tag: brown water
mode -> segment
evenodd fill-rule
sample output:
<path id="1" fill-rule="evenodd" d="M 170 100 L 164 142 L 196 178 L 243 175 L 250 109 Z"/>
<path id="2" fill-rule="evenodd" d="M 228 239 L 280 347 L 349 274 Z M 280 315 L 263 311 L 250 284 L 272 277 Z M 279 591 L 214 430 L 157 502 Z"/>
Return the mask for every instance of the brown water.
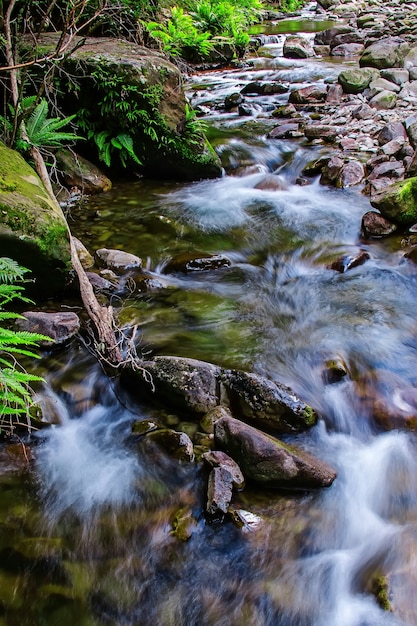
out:
<path id="1" fill-rule="evenodd" d="M 68 625 L 255 626 L 411 626 L 417 623 L 416 585 L 417 469 L 415 433 L 399 429 L 386 432 L 375 416 L 385 403 L 391 415 L 414 415 L 413 392 L 416 381 L 416 270 L 403 256 L 400 240 L 364 242 L 359 237 L 360 220 L 370 203 L 358 190 L 333 190 L 313 180 L 306 188 L 294 184 L 305 163 L 326 149 L 306 147 L 302 142 L 268 140 L 269 109 L 286 97 L 253 98 L 257 116 L 246 118 L 214 108 L 209 116 L 210 136 L 226 167 L 223 179 L 184 184 L 143 181 L 116 185 L 111 193 L 95 198 L 69 218 L 71 226 L 91 251 L 103 246 L 137 253 L 163 285 L 144 292 L 133 288 L 129 299 L 112 298 L 123 325 L 137 325 L 140 332 L 139 351 L 192 357 L 261 373 L 286 383 L 320 412 L 321 420 L 309 433 L 297 436 L 298 443 L 336 467 L 339 476 L 329 490 L 293 495 L 250 487 L 234 495 L 233 508 L 246 511 L 246 525 L 209 524 L 204 516 L 206 474 L 199 464 L 181 464 L 150 445 L 129 445 L 128 436 L 133 420 L 152 418 L 180 429 L 193 428 L 182 416 L 132 404 L 103 373 L 84 348 L 75 343 L 69 351 L 44 356 L 40 367 L 48 379 L 41 395 L 60 424 L 37 437 L 32 460 L 25 458 L 21 445 L 2 449 L 0 457 L 0 626 Z M 190 80 L 189 91 L 194 104 L 215 103 L 250 80 L 285 76 L 295 85 L 324 80 L 339 70 L 327 60 L 292 61 L 281 59 L 282 39 L 275 39 L 255 58 L 253 68 L 224 72 L 207 72 Z M 197 251 L 225 254 L 231 261 L 230 268 L 186 275 L 164 273 L 165 262 L 180 251 Z M 369 252 L 369 261 L 341 275 L 326 267 L 341 255 L 355 255 L 359 249 Z M 321 371 L 329 358 L 343 361 L 348 374 L 337 384 L 325 385 Z M 269 172 L 278 172 L 288 189 L 278 192 L 257 189 L 256 184 Z M 257 173 L 234 177 L 235 168 L 256 164 Z M 388 586 L 393 612 L 382 610 L 383 586 Z"/>

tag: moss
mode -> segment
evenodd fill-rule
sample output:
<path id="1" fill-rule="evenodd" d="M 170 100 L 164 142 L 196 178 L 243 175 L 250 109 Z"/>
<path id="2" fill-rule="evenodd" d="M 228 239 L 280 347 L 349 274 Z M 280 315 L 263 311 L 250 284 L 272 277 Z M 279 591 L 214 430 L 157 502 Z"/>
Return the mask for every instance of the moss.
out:
<path id="1" fill-rule="evenodd" d="M 389 587 L 387 577 L 383 575 L 380 575 L 375 578 L 372 583 L 372 592 L 375 597 L 378 604 L 383 610 L 388 611 L 392 611 L 391 601 L 389 595 Z"/>

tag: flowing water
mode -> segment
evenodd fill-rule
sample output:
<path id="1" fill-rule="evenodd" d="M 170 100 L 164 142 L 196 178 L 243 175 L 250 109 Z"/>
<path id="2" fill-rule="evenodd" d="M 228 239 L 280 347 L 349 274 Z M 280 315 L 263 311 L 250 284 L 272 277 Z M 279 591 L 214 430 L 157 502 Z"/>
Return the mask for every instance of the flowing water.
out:
<path id="1" fill-rule="evenodd" d="M 281 79 L 297 86 L 334 77 L 341 67 L 327 60 L 290 61 L 282 58 L 282 29 L 265 39 L 250 68 L 205 72 L 191 79 L 189 89 L 193 104 L 212 103 L 209 133 L 226 169 L 222 179 L 183 184 L 143 181 L 116 185 L 112 191 L 94 199 L 70 218 L 72 227 L 89 248 L 121 248 L 141 256 L 155 280 L 153 289 L 141 291 L 133 287 L 129 299 L 112 298 L 122 323 L 140 329 L 139 352 L 192 357 L 260 373 L 289 385 L 321 414 L 320 422 L 309 432 L 291 439 L 337 468 L 338 477 L 329 490 L 292 494 L 249 487 L 233 496 L 233 507 L 246 519 L 243 525 L 208 523 L 204 516 L 206 475 L 199 464 L 181 464 L 154 447 L 130 442 L 128 435 L 134 420 L 156 420 L 189 432 L 196 427 L 177 415 L 134 404 L 108 379 L 83 347 L 75 343 L 69 351 L 45 354 L 41 366 L 48 382 L 40 394 L 46 412 L 54 415 L 58 425 L 37 435 L 32 460 L 23 456 L 21 446 L 6 446 L 0 452 L 0 626 L 28 625 L 295 626 L 411 626 L 417 624 L 417 479 L 416 437 L 405 426 L 416 418 L 417 309 L 416 268 L 404 258 L 400 240 L 360 241 L 360 218 L 370 205 L 359 189 L 334 190 L 312 179 L 307 187 L 295 184 L 305 164 L 325 152 L 327 148 L 306 146 L 301 140 L 268 140 L 269 111 L 288 96 L 252 97 L 255 114 L 247 119 L 215 107 L 228 94 L 251 80 Z M 180 252 L 197 251 L 225 254 L 231 267 L 186 275 L 164 273 L 167 260 Z M 353 257 L 362 249 L 370 255 L 366 263 L 341 274 L 327 267 L 340 256 Z M 335 384 L 327 384 L 322 372 L 330 359 L 342 364 L 348 374 Z M 257 184 L 272 171 L 282 179 L 281 191 L 260 189 Z M 287 30 L 303 30 L 291 23 Z M 233 175 L 243 167 L 247 175 Z"/>

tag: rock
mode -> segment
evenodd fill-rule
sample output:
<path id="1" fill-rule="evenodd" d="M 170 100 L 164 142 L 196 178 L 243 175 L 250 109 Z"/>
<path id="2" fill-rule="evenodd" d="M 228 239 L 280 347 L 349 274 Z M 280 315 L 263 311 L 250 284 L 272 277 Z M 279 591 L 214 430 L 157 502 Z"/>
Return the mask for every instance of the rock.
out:
<path id="1" fill-rule="evenodd" d="M 237 92 L 236 92 L 226 96 L 224 105 L 226 110 L 230 110 L 236 107 L 242 103 L 243 101 L 243 97 L 241 93 Z"/>
<path id="2" fill-rule="evenodd" d="M 371 97 L 384 90 L 391 91 L 395 93 L 400 93 L 400 87 L 394 83 L 387 80 L 381 77 L 379 77 L 373 80 L 369 83 L 370 95 Z"/>
<path id="3" fill-rule="evenodd" d="M 383 189 L 371 199 L 371 205 L 380 211 L 381 215 L 401 227 L 409 227 L 417 222 L 417 178 L 413 177 L 405 180 L 396 182 Z"/>
<path id="4" fill-rule="evenodd" d="M 161 428 L 161 426 L 153 420 L 146 419 L 137 421 L 132 425 L 131 434 L 136 437 L 141 437 Z"/>
<path id="5" fill-rule="evenodd" d="M 399 68 L 403 67 L 405 52 L 406 54 L 405 40 L 395 37 L 386 37 L 378 40 L 366 48 L 359 61 L 359 65 L 362 67 L 371 67 L 379 69 L 390 68 Z"/>
<path id="6" fill-rule="evenodd" d="M 306 489 L 325 487 L 329 487 L 334 481 L 336 474 L 328 465 L 295 446 L 289 446 L 270 436 L 260 432 L 255 428 L 232 418 L 223 417 L 215 423 L 215 443 L 226 451 L 241 467 L 245 477 L 265 487 L 273 488 Z"/>
<path id="7" fill-rule="evenodd" d="M 327 86 L 319 84 L 312 85 L 302 88 L 293 90 L 290 94 L 289 98 L 289 102 L 295 104 L 312 104 L 326 101 L 325 100 L 327 95 Z"/>
<path id="8" fill-rule="evenodd" d="M 221 374 L 221 380 L 227 392 L 232 412 L 241 415 L 245 418 L 253 421 L 257 424 L 272 430 L 284 433 L 290 433 L 304 430 L 314 425 L 318 419 L 314 410 L 300 399 L 296 395 L 291 389 L 283 385 L 257 375 L 237 370 L 223 370 Z"/>
<path id="9" fill-rule="evenodd" d="M 218 380 L 220 376 L 220 368 L 210 363 L 186 358 L 167 356 L 160 356 L 151 361 L 141 362 L 140 366 L 143 370 L 123 370 L 121 381 L 140 397 L 145 393 L 157 402 L 185 411 L 187 414 L 201 417 L 220 403 L 219 396 Z M 146 373 L 146 377 L 142 374 L 144 369 Z"/>
<path id="10" fill-rule="evenodd" d="M 73 240 L 77 253 L 78 257 L 82 266 L 84 270 L 88 270 L 90 268 L 94 265 L 94 259 L 80 240 L 74 237 L 73 236 Z"/>
<path id="11" fill-rule="evenodd" d="M 356 69 L 350 69 L 342 71 L 338 76 L 338 80 L 342 87 L 344 92 L 348 94 L 357 94 L 362 92 L 369 86 L 370 82 L 379 76 L 379 70 L 372 68 L 358 68 Z"/>
<path id="12" fill-rule="evenodd" d="M 353 33 L 354 29 L 350 26 L 346 24 L 337 24 L 329 29 L 327 29 L 322 31 L 316 34 L 314 39 L 314 43 L 318 45 L 331 45 L 336 37 L 342 34 Z"/>
<path id="13" fill-rule="evenodd" d="M 283 94 L 288 92 L 288 86 L 284 85 L 279 82 L 265 82 L 255 81 L 250 83 L 243 87 L 240 93 L 243 94 L 256 94 L 260 95 L 267 94 Z"/>
<path id="14" fill-rule="evenodd" d="M 335 47 L 331 51 L 331 56 L 340 57 L 344 57 L 359 56 L 364 50 L 364 45 L 360 43 L 344 43 L 346 44 L 341 44 Z"/>
<path id="15" fill-rule="evenodd" d="M 42 334 L 51 338 L 51 341 L 41 341 L 39 344 L 46 347 L 65 344 L 67 342 L 79 332 L 80 326 L 80 321 L 77 315 L 72 312 L 52 312 L 54 313 L 27 311 L 23 313 L 24 319 L 17 319 L 16 324 L 21 331 L 25 331 Z"/>
<path id="16" fill-rule="evenodd" d="M 325 100 L 326 104 L 339 104 L 343 96 L 343 89 L 341 85 L 339 84 L 330 85 L 330 86 Z"/>
<path id="17" fill-rule="evenodd" d="M 406 178 L 411 178 L 417 176 L 417 151 L 415 151 L 411 161 L 410 162 L 406 169 L 406 175 L 405 173 Z"/>
<path id="18" fill-rule="evenodd" d="M 320 183 L 324 185 L 332 184 L 336 184 L 336 180 L 340 173 L 345 162 L 344 159 L 337 155 L 333 155 L 327 162 L 322 169 L 322 171 L 320 179 Z"/>
<path id="19" fill-rule="evenodd" d="M 212 468 L 221 468 L 227 471 L 230 475 L 233 486 L 237 489 L 243 489 L 245 485 L 245 480 L 238 464 L 228 455 L 222 451 L 210 451 L 202 454 L 202 459 Z"/>
<path id="20" fill-rule="evenodd" d="M 97 167 L 86 159 L 77 154 L 73 150 L 61 149 L 56 154 L 57 164 L 61 172 L 66 185 L 70 187 L 76 186 L 81 190 L 83 194 L 95 194 L 109 191 L 112 186 L 111 180 Z"/>
<path id="21" fill-rule="evenodd" d="M 386 143 L 382 146 L 382 151 L 386 156 L 390 157 L 396 155 L 398 155 L 404 146 L 405 141 L 402 139 L 403 140 L 398 139 L 394 139 Z"/>
<path id="22" fill-rule="evenodd" d="M 250 116 L 254 115 L 257 109 L 252 105 L 248 103 L 244 102 L 241 104 L 239 104 L 238 109 L 238 115 L 241 116 Z"/>
<path id="23" fill-rule="evenodd" d="M 61 209 L 50 198 L 43 184 L 31 166 L 16 152 L 0 143 L 0 248 L 2 256 L 9 257 L 30 270 L 30 280 L 25 283 L 25 295 L 40 298 L 52 297 L 62 293 L 69 279 L 70 263 L 70 254 L 69 235 L 66 221 Z"/>
<path id="24" fill-rule="evenodd" d="M 405 70 L 409 70 L 413 69 L 417 67 L 417 46 L 413 46 L 407 53 L 404 58 L 404 64 L 403 66 Z"/>
<path id="25" fill-rule="evenodd" d="M 379 110 L 387 110 L 392 109 L 396 106 L 397 100 L 397 95 L 391 91 L 383 90 L 371 98 L 369 102 L 370 106 Z"/>
<path id="26" fill-rule="evenodd" d="M 288 118 L 295 117 L 299 115 L 297 112 L 296 107 L 292 104 L 288 104 L 286 105 L 282 105 L 275 109 L 272 113 L 272 117 L 281 118 Z"/>
<path id="27" fill-rule="evenodd" d="M 191 462 L 194 460 L 194 451 L 192 442 L 188 435 L 182 432 L 178 432 L 170 429 L 161 429 L 157 430 L 153 430 L 146 435 L 146 439 L 152 441 L 162 448 L 169 454 L 180 461 Z"/>
<path id="28" fill-rule="evenodd" d="M 370 258 L 370 254 L 365 251 L 360 251 L 357 255 L 353 256 L 349 255 L 345 255 L 340 257 L 329 265 L 329 269 L 331 269 L 343 273 L 353 268 L 363 264 Z"/>
<path id="29" fill-rule="evenodd" d="M 375 109 L 374 109 L 367 104 L 365 103 L 356 108 L 352 113 L 352 117 L 355 119 L 360 120 L 367 120 L 373 118 L 376 114 Z"/>
<path id="30" fill-rule="evenodd" d="M 135 255 L 119 250 L 103 248 L 96 251 L 96 256 L 101 263 L 111 270 L 120 273 L 133 268 L 142 268 L 142 260 Z"/>
<path id="31" fill-rule="evenodd" d="M 180 509 L 176 514 L 173 520 L 172 525 L 172 534 L 180 540 L 182 541 L 186 541 L 191 538 L 194 532 L 197 530 L 198 524 L 197 520 L 193 516 L 191 510 L 186 510 Z"/>
<path id="32" fill-rule="evenodd" d="M 326 142 L 334 142 L 338 136 L 344 131 L 338 127 L 318 124 L 309 124 L 304 127 L 304 133 L 306 138 L 310 140 L 321 139 Z"/>
<path id="33" fill-rule="evenodd" d="M 402 163 L 398 161 L 393 160 L 392 162 L 391 160 L 380 164 L 376 166 L 368 177 L 368 180 L 373 180 L 379 178 L 383 178 L 400 179 L 404 178 L 405 169 Z"/>
<path id="34" fill-rule="evenodd" d="M 330 157 L 322 157 L 309 163 L 303 168 L 302 173 L 306 176 L 318 176 L 323 170 L 330 160 Z"/>
<path id="35" fill-rule="evenodd" d="M 334 384 L 341 381 L 347 374 L 346 364 L 340 359 L 338 358 L 334 359 L 327 360 L 324 366 L 322 373 L 323 382 L 326 384 Z"/>
<path id="36" fill-rule="evenodd" d="M 353 159 L 349 159 L 348 161 L 345 161 L 342 167 L 337 176 L 335 181 L 336 187 L 341 188 L 347 188 L 358 184 L 362 182 L 365 177 L 365 170 L 363 164 L 357 160 Z"/>
<path id="37" fill-rule="evenodd" d="M 273 174 L 269 174 L 263 178 L 253 187 L 256 189 L 274 191 L 286 190 L 288 187 L 287 181 L 278 175 Z"/>
<path id="38" fill-rule="evenodd" d="M 287 35 L 283 47 L 283 56 L 286 58 L 308 58 L 314 56 L 314 51 L 308 39 L 300 35 Z"/>
<path id="39" fill-rule="evenodd" d="M 359 44 L 364 46 L 364 38 L 362 34 L 355 30 L 349 32 L 336 34 L 331 40 L 330 45 L 331 49 L 335 48 L 342 45 Z"/>
<path id="40" fill-rule="evenodd" d="M 226 514 L 231 502 L 233 489 L 231 476 L 228 470 L 221 467 L 214 467 L 209 474 L 207 493 L 207 497 L 206 512 L 211 516 L 222 516 Z"/>
<path id="41" fill-rule="evenodd" d="M 381 69 L 380 74 L 381 72 L 381 77 L 397 85 L 401 86 L 405 83 L 409 81 L 409 72 L 407 69 L 399 68 L 389 68 L 385 69 Z"/>
<path id="42" fill-rule="evenodd" d="M 220 405 L 215 407 L 209 411 L 204 415 L 200 421 L 200 426 L 204 432 L 209 434 L 213 434 L 214 430 L 214 424 L 217 420 L 226 415 L 231 416 L 230 409 L 222 405 Z"/>
<path id="43" fill-rule="evenodd" d="M 231 261 L 225 256 L 220 254 L 216 255 L 212 254 L 193 252 L 195 253 L 182 253 L 171 258 L 166 264 L 163 269 L 164 274 L 177 272 L 186 273 L 198 271 L 207 271 L 231 266 Z"/>
<path id="44" fill-rule="evenodd" d="M 63 80 L 67 80 L 68 74 L 75 78 L 82 87 L 82 106 L 94 124 L 95 137 L 104 131 L 110 131 L 114 139 L 122 133 L 128 133 L 132 140 L 134 151 L 142 165 L 128 157 L 126 161 L 127 171 L 134 174 L 138 172 L 155 177 L 182 180 L 195 180 L 222 176 L 220 160 L 208 144 L 203 134 L 199 132 L 190 135 L 187 131 L 187 102 L 183 86 L 183 78 L 179 69 L 164 55 L 155 50 L 125 40 L 108 37 L 73 36 L 71 43 L 71 52 L 61 62 Z M 78 112 L 80 108 L 80 92 L 75 89 L 67 90 L 66 83 L 56 87 L 57 103 L 64 117 Z M 136 115 L 130 122 L 117 106 L 102 107 L 103 99 L 109 97 L 108 84 L 105 77 L 112 77 L 115 92 L 123 94 L 123 102 L 130 115 L 139 108 L 145 112 L 143 116 Z M 41 34 L 36 43 L 46 54 L 55 50 L 60 34 L 49 32 Z M 90 153 L 101 157 L 92 137 L 85 144 Z M 119 165 L 118 150 L 112 152 L 112 166 Z M 154 131 L 152 136 L 148 131 L 150 125 Z M 32 45 L 32 39 L 27 39 L 27 45 Z"/>
<path id="45" fill-rule="evenodd" d="M 415 123 L 410 124 L 407 129 L 407 135 L 413 148 L 417 149 L 417 122 L 413 122 Z"/>
<path id="46" fill-rule="evenodd" d="M 116 287 L 112 282 L 97 274 L 92 272 L 87 272 L 87 277 L 90 283 L 92 284 L 94 291 L 99 292 L 114 291 Z"/>
<path id="47" fill-rule="evenodd" d="M 292 137 L 294 133 L 298 133 L 299 129 L 299 123 L 285 123 L 278 126 L 273 129 L 268 133 L 268 137 L 274 139 L 280 139 Z"/>

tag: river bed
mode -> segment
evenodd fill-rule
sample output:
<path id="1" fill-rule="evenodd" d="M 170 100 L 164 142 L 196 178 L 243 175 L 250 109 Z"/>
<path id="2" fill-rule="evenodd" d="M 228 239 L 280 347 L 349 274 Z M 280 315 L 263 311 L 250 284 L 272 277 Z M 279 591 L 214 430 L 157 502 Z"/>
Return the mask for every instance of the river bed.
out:
<path id="1" fill-rule="evenodd" d="M 306 163 L 330 150 L 325 146 L 310 146 L 300 139 L 276 140 L 266 137 L 273 124 L 269 110 L 287 100 L 289 94 L 253 98 L 254 115 L 245 118 L 220 107 L 226 95 L 254 79 L 290 81 L 292 88 L 336 78 L 342 64 L 328 59 L 291 60 L 282 58 L 283 27 L 263 28 L 263 44 L 246 68 L 206 71 L 190 78 L 188 90 L 193 106 L 210 104 L 208 134 L 223 163 L 225 174 L 222 179 L 183 184 L 146 180 L 116 184 L 109 193 L 94 198 L 68 218 L 73 231 L 91 251 L 103 247 L 124 249 L 143 258 L 145 267 L 161 282 L 158 287 L 111 300 L 122 325 L 138 329 L 140 354 L 184 356 L 255 372 L 287 384 L 320 413 L 319 423 L 308 433 L 289 438 L 329 463 L 339 474 L 328 490 L 290 494 L 249 485 L 233 497 L 233 508 L 241 512 L 244 524 L 209 523 L 204 514 L 207 475 L 199 464 L 182 464 L 156 449 L 129 445 L 128 437 L 133 421 L 151 419 L 191 432 L 195 426 L 176 414 L 134 404 L 103 373 L 86 348 L 75 342 L 68 351 L 44 354 L 40 367 L 47 380 L 42 396 L 51 405 L 59 425 L 37 435 L 30 460 L 19 445 L 1 449 L 0 464 L 0 626 L 70 625 L 247 626 L 411 626 L 417 623 L 416 579 L 417 475 L 416 438 L 412 432 L 386 429 L 375 417 L 374 395 L 393 410 L 405 410 L 407 395 L 416 385 L 416 269 L 404 259 L 399 236 L 388 240 L 360 240 L 360 218 L 371 206 L 359 188 L 333 189 L 312 178 L 305 187 L 296 183 Z M 230 267 L 199 273 L 165 273 L 166 261 L 181 252 L 221 253 L 231 260 Z M 328 268 L 333 260 L 361 252 L 370 255 L 366 263 L 343 273 Z M 347 373 L 338 383 L 328 385 L 322 369 L 330 359 L 343 364 Z M 287 32 L 313 32 L 328 25 L 308 18 L 287 24 Z M 282 190 L 261 189 L 258 184 L 271 172 L 281 177 Z"/>

